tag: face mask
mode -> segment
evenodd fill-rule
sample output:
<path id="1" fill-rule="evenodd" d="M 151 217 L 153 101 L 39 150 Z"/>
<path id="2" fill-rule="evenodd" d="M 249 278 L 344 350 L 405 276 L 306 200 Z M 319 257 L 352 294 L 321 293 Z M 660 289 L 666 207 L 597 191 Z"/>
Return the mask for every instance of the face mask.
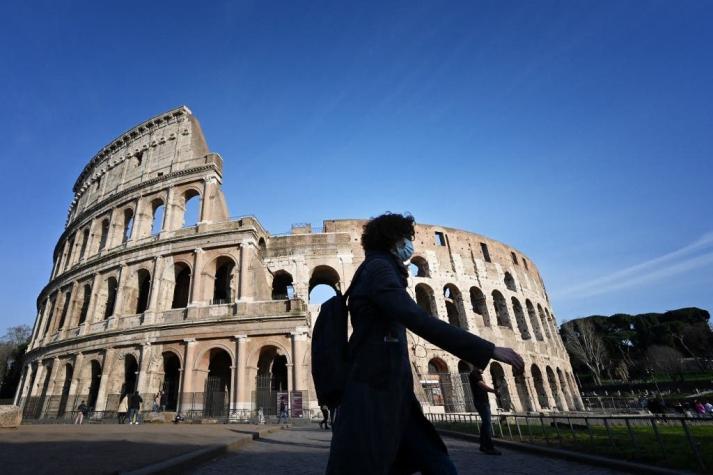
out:
<path id="1" fill-rule="evenodd" d="M 403 262 L 408 261 L 412 256 L 414 252 L 414 247 L 413 242 L 409 239 L 404 238 L 403 240 L 396 244 L 395 249 L 391 252 Z"/>

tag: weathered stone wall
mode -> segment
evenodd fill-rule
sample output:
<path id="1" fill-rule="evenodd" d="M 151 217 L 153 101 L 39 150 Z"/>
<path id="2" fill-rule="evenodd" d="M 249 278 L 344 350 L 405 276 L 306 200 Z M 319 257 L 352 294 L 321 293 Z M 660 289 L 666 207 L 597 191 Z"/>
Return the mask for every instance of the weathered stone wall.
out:
<path id="1" fill-rule="evenodd" d="M 218 394 L 232 410 L 249 409 L 274 402 L 259 399 L 272 390 L 301 391 L 313 409 L 316 405 L 310 373 L 309 345 L 311 326 L 320 306 L 310 304 L 310 291 L 320 283 L 345 290 L 364 255 L 360 243 L 364 220 L 327 220 L 318 233 L 308 225 L 295 227 L 289 236 L 270 236 L 255 217 L 230 218 L 221 189 L 223 160 L 209 150 L 197 120 L 186 107 L 182 107 L 144 122 L 123 134 L 95 156 L 77 179 L 67 225 L 56 246 L 51 279 L 38 297 L 38 310 L 26 367 L 16 401 L 21 404 L 32 401 L 34 414 L 57 415 L 74 409 L 80 399 L 87 399 L 97 411 L 117 409 L 121 395 L 130 389 L 139 391 L 148 401 L 161 388 L 175 395 L 174 409 L 207 408 Z M 418 224 L 414 262 L 421 268 L 410 279 L 409 292 L 434 315 L 501 345 L 517 348 L 529 364 L 524 378 L 515 378 L 508 367 L 492 364 L 485 380 L 495 379 L 512 404 L 496 401 L 507 410 L 579 409 L 582 405 L 537 266 L 519 251 L 484 236 L 444 227 Z M 434 392 L 456 401 L 462 389 L 448 387 L 443 373 L 458 373 L 464 366 L 450 355 L 412 335 L 410 340 L 418 393 L 433 410 L 464 410 L 463 403 L 434 400 Z M 189 199 L 200 199 L 198 223 L 185 227 L 184 213 Z"/>

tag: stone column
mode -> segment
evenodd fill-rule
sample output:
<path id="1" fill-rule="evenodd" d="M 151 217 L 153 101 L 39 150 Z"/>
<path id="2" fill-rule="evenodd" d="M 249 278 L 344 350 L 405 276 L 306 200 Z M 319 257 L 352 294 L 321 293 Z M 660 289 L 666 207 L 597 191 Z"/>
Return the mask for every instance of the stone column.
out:
<path id="1" fill-rule="evenodd" d="M 238 389 L 236 385 L 237 373 L 237 366 L 238 364 L 236 360 L 236 363 L 230 366 L 231 375 L 230 380 L 229 408 L 231 412 L 235 409 L 236 402 Z"/>
<path id="2" fill-rule="evenodd" d="M 50 371 L 49 382 L 46 392 L 42 395 L 46 397 L 45 398 L 42 413 L 46 415 L 50 405 L 51 400 L 54 396 L 54 392 L 56 384 L 57 375 L 59 370 L 60 362 L 59 358 L 55 357 L 53 360 L 52 367 Z"/>
<path id="3" fill-rule="evenodd" d="M 73 373 L 73 377 L 70 385 L 69 394 L 70 398 L 72 397 L 76 397 L 81 384 L 81 380 L 82 366 L 84 359 L 84 354 L 80 352 L 75 355 Z"/>
<path id="4" fill-rule="evenodd" d="M 161 277 L 163 272 L 165 259 L 161 256 L 155 256 L 154 261 L 153 270 L 151 278 L 151 284 L 148 309 L 145 313 L 143 324 L 153 323 L 154 319 L 154 316 L 158 309 L 158 301 L 160 294 L 162 279 Z"/>
<path id="5" fill-rule="evenodd" d="M 148 381 L 149 377 L 148 372 L 150 364 L 152 351 L 151 350 L 151 343 L 147 342 L 141 346 L 141 356 L 137 378 L 137 382 L 136 386 L 137 390 L 140 394 L 147 394 L 149 389 L 148 386 Z"/>
<path id="6" fill-rule="evenodd" d="M 36 362 L 37 366 L 33 387 L 30 388 L 29 392 L 28 397 L 34 397 L 38 396 L 39 388 L 43 385 L 45 374 L 46 368 L 43 360 L 37 360 Z"/>
<path id="7" fill-rule="evenodd" d="M 248 274 L 250 255 L 250 248 L 253 244 L 252 242 L 247 240 L 240 243 L 240 268 L 239 283 L 238 300 L 244 301 L 253 299 L 247 296 L 248 292 Z"/>
<path id="8" fill-rule="evenodd" d="M 114 318 L 114 323 L 110 326 L 113 328 L 117 326 L 116 318 L 121 316 L 123 312 L 123 297 L 125 286 L 125 280 L 128 276 L 127 275 L 127 264 L 121 264 L 117 281 L 117 289 L 114 310 L 110 318 Z"/>
<path id="9" fill-rule="evenodd" d="M 97 273 L 94 277 L 92 284 L 91 291 L 91 295 L 88 307 L 86 320 L 80 332 L 80 336 L 86 334 L 91 324 L 97 322 L 96 314 L 97 297 L 100 289 L 99 289 L 101 282 L 101 275 Z"/>
<path id="10" fill-rule="evenodd" d="M 204 183 L 203 192 L 201 198 L 201 216 L 198 224 L 205 224 L 212 223 L 212 201 L 213 197 L 211 195 L 213 192 L 216 185 L 216 178 L 212 176 L 208 176 L 204 178 Z"/>
<path id="11" fill-rule="evenodd" d="M 36 324 L 31 341 L 30 345 L 30 349 L 34 348 L 38 345 L 38 341 L 41 337 L 43 326 L 45 322 L 47 313 L 51 304 L 50 303 L 49 298 L 46 298 L 41 310 L 38 314 Z"/>
<path id="12" fill-rule="evenodd" d="M 185 412 L 186 408 L 186 405 L 190 404 L 189 393 L 195 392 L 193 386 L 193 367 L 195 363 L 195 354 L 197 343 L 195 339 L 184 339 L 185 346 L 184 355 L 184 365 L 182 375 L 181 394 L 179 394 L 179 412 Z"/>
<path id="13" fill-rule="evenodd" d="M 194 263 L 192 275 L 190 307 L 200 303 L 199 299 L 200 288 L 202 277 L 202 270 L 205 252 L 200 248 L 194 249 Z"/>
<path id="14" fill-rule="evenodd" d="M 293 370 L 294 364 L 288 363 L 287 365 L 286 363 L 287 371 L 287 383 L 288 387 L 287 388 L 288 392 L 290 392 L 294 390 L 293 380 L 293 376 L 294 372 Z"/>
<path id="15" fill-rule="evenodd" d="M 237 367 L 235 383 L 236 392 L 236 409 L 249 409 L 250 403 L 250 399 L 248 394 L 246 394 L 247 389 L 246 384 L 246 372 L 247 368 L 246 353 L 246 349 L 247 335 L 235 335 L 236 345 L 236 365 Z"/>
<path id="16" fill-rule="evenodd" d="M 18 406 L 22 405 L 24 399 L 28 398 L 28 393 L 29 387 L 32 377 L 32 364 L 26 364 L 23 371 L 22 382 L 19 386 L 14 399 L 13 404 Z"/>
<path id="17" fill-rule="evenodd" d="M 161 232 L 162 233 L 169 231 L 173 231 L 175 229 L 176 213 L 176 206 L 174 202 L 175 199 L 174 194 L 174 188 L 170 187 L 167 192 L 166 203 L 165 207 L 164 220 Z"/>
<path id="18" fill-rule="evenodd" d="M 102 366 L 102 372 L 98 392 L 95 411 L 100 412 L 105 410 L 107 402 L 107 390 L 108 382 L 113 364 L 115 349 L 111 348 L 107 348 L 105 351 Z"/>
<path id="19" fill-rule="evenodd" d="M 297 327 L 294 332 L 291 332 L 293 369 L 293 381 L 292 386 L 294 390 L 304 390 L 306 387 L 304 377 L 304 365 L 303 365 L 307 339 L 307 329 L 302 327 Z"/>

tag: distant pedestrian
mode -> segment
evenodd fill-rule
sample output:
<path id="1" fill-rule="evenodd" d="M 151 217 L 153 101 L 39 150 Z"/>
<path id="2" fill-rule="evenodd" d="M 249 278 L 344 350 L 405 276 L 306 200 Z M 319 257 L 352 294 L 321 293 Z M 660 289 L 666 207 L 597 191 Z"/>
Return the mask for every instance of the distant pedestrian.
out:
<path id="1" fill-rule="evenodd" d="M 700 401 L 696 400 L 694 402 L 694 409 L 697 417 L 701 418 L 705 417 L 706 413 L 706 411 L 705 407 Z"/>
<path id="2" fill-rule="evenodd" d="M 83 399 L 77 409 L 77 415 L 76 415 L 74 423 L 77 424 L 81 425 L 83 422 L 84 417 L 88 415 L 89 409 L 84 400 Z"/>
<path id="3" fill-rule="evenodd" d="M 484 382 L 481 369 L 475 368 L 469 375 L 469 380 L 475 407 L 479 414 L 481 419 L 480 438 L 480 451 L 490 455 L 501 455 L 501 452 L 495 449 L 492 437 L 492 418 L 488 393 L 496 393 L 495 389 L 490 387 Z"/>
<path id="4" fill-rule="evenodd" d="M 288 418 L 286 400 L 284 396 L 280 398 L 279 411 L 278 419 L 277 423 L 280 424 L 283 419 L 286 423 Z"/>
<path id="5" fill-rule="evenodd" d="M 117 412 L 118 422 L 120 424 L 124 424 L 126 423 L 128 408 L 128 402 L 129 396 L 128 394 L 121 398 Z"/>
<path id="6" fill-rule="evenodd" d="M 258 418 L 258 424 L 261 425 L 265 424 L 265 420 L 263 408 L 261 406 L 258 410 L 257 416 Z"/>
<path id="7" fill-rule="evenodd" d="M 167 400 L 167 396 L 166 392 L 162 390 L 161 392 L 160 390 L 160 408 L 161 412 L 165 412 L 166 410 Z"/>
<path id="8" fill-rule="evenodd" d="M 320 428 L 324 428 L 322 429 L 327 430 L 329 429 L 329 409 L 327 405 L 322 405 L 321 407 L 321 411 L 323 416 L 323 420 L 319 423 Z"/>
<path id="9" fill-rule="evenodd" d="M 130 424 L 139 424 L 139 413 L 143 400 L 137 390 L 130 396 L 129 403 L 129 414 Z"/>
<path id="10" fill-rule="evenodd" d="M 706 412 L 709 416 L 713 417 L 713 404 L 709 403 L 711 402 L 706 402 L 704 405 Z"/>
<path id="11" fill-rule="evenodd" d="M 153 399 L 152 412 L 157 413 L 158 413 L 160 409 L 160 405 L 161 393 L 160 391 L 156 393 Z"/>

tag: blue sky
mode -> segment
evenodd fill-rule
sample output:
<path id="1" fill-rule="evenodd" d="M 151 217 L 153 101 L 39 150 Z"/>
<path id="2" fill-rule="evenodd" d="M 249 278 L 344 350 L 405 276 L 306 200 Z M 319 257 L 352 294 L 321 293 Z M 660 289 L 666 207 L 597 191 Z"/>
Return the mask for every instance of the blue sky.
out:
<path id="1" fill-rule="evenodd" d="M 560 320 L 596 313 L 663 311 L 683 306 L 713 307 L 713 3 L 704 1 L 575 1 L 481 2 L 4 2 L 0 19 L 0 89 L 2 144 L 3 230 L 0 241 L 4 272 L 0 272 L 0 329 L 34 320 L 36 295 L 48 280 L 53 247 L 62 230 L 74 181 L 86 162 L 106 143 L 139 121 L 184 103 L 200 119 L 210 147 L 225 158 L 225 191 L 232 215 L 255 214 L 272 233 L 286 232 L 294 222 L 321 223 L 322 219 L 373 216 L 386 210 L 411 212 L 421 222 L 442 224 L 485 234 L 519 248 L 539 266 Z"/>

